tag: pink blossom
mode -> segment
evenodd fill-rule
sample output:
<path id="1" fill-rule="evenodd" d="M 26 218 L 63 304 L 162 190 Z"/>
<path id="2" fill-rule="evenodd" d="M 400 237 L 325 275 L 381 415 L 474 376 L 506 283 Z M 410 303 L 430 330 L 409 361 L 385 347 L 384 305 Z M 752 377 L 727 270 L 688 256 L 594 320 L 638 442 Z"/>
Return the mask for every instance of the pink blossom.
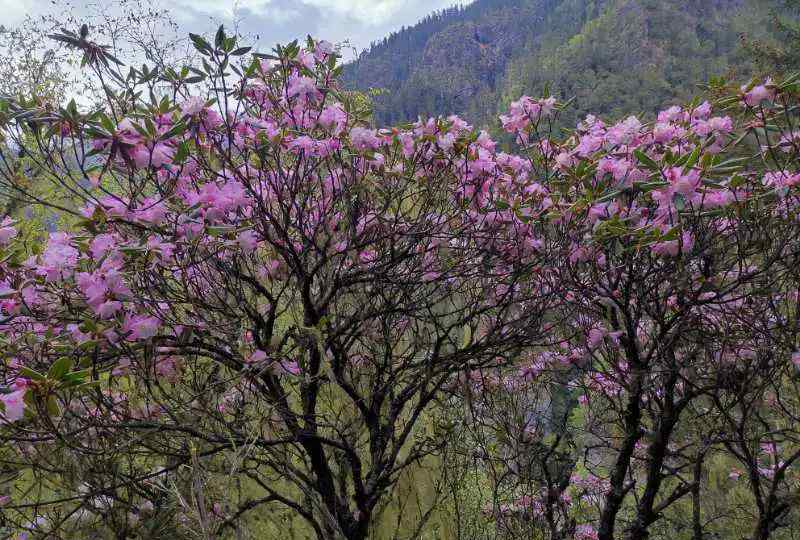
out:
<path id="1" fill-rule="evenodd" d="M 607 334 L 607 331 L 603 329 L 595 327 L 590 330 L 587 341 L 589 348 L 594 349 L 598 348 L 602 344 L 604 339 Z"/>
<path id="2" fill-rule="evenodd" d="M 322 61 L 335 52 L 334 45 L 328 41 L 322 40 L 317 42 L 314 50 L 314 56 L 317 61 Z"/>
<path id="3" fill-rule="evenodd" d="M 152 236 L 148 238 L 147 244 L 147 248 L 158 253 L 162 260 L 170 260 L 174 255 L 175 245 L 164 240 L 157 236 Z"/>
<path id="4" fill-rule="evenodd" d="M 69 234 L 60 232 L 50 233 L 48 245 L 41 257 L 41 264 L 39 268 L 39 274 L 46 276 L 47 281 L 52 282 L 67 276 L 71 275 L 78 262 L 78 251 L 69 244 L 71 238 Z"/>
<path id="5" fill-rule="evenodd" d="M 124 325 L 123 330 L 130 333 L 127 339 L 131 341 L 146 340 L 156 335 L 161 327 L 161 322 L 158 318 L 151 316 L 132 315 L 127 318 Z"/>
<path id="6" fill-rule="evenodd" d="M 130 155 L 136 167 L 140 169 L 148 167 L 158 168 L 166 164 L 170 163 L 174 152 L 170 147 L 165 144 L 160 142 L 153 146 L 149 146 L 142 144 L 137 145 L 130 151 Z"/>
<path id="7" fill-rule="evenodd" d="M 247 360 L 248 363 L 259 363 L 264 361 L 267 359 L 267 355 L 265 351 L 259 349 L 253 352 Z"/>
<path id="8" fill-rule="evenodd" d="M 248 254 L 254 252 L 258 245 L 258 237 L 253 230 L 248 229 L 237 234 L 237 242 L 243 252 Z"/>
<path id="9" fill-rule="evenodd" d="M 744 94 L 744 102 L 751 107 L 757 107 L 764 101 L 774 99 L 775 93 L 774 88 L 770 88 L 772 83 L 770 79 L 767 79 L 764 84 L 757 85 L 755 86 Z M 747 87 L 742 87 L 743 92 Z"/>
<path id="10" fill-rule="evenodd" d="M 2 402 L 4 406 L 3 411 L 0 411 L 0 419 L 5 422 L 12 423 L 16 422 L 22 419 L 24 415 L 24 399 L 25 390 L 21 389 L 7 394 L 0 394 L 0 402 Z"/>
<path id="11" fill-rule="evenodd" d="M 90 252 L 95 259 L 100 259 L 115 246 L 118 245 L 119 240 L 113 234 L 99 234 L 93 238 L 90 244 Z"/>
<path id="12" fill-rule="evenodd" d="M 351 142 L 354 148 L 361 151 L 375 150 L 379 147 L 381 142 L 374 130 L 358 127 L 356 127 L 350 130 L 350 136 Z"/>
<path id="13" fill-rule="evenodd" d="M 207 131 L 212 131 L 223 124 L 224 120 L 220 114 L 215 110 L 211 108 L 206 108 L 202 114 L 202 122 L 203 128 Z"/>
<path id="14" fill-rule="evenodd" d="M 598 540 L 598 533 L 595 528 L 587 524 L 578 525 L 575 530 L 575 540 Z"/>
<path id="15" fill-rule="evenodd" d="M 287 91 L 287 95 L 290 97 L 311 98 L 315 99 L 321 96 L 314 79 L 304 76 L 292 75 L 289 80 Z"/>
<path id="16" fill-rule="evenodd" d="M 658 122 L 667 123 L 681 120 L 684 116 L 683 109 L 679 106 L 673 106 L 668 109 L 659 112 L 657 118 Z"/>
<path id="17" fill-rule="evenodd" d="M 651 250 L 657 255 L 674 257 L 681 253 L 687 253 L 691 251 L 694 245 L 694 239 L 690 232 L 683 232 L 680 240 L 675 240 L 659 242 L 652 245 Z"/>
<path id="18" fill-rule="evenodd" d="M 556 102 L 555 98 L 551 97 L 544 99 L 535 100 L 527 96 L 522 96 L 519 100 L 512 102 L 509 107 L 509 115 L 501 115 L 500 118 L 504 130 L 511 133 L 523 130 L 533 123 L 538 122 L 540 118 L 550 116 L 554 109 Z"/>
<path id="19" fill-rule="evenodd" d="M 193 96 L 185 100 L 181 105 L 181 112 L 185 115 L 193 116 L 199 114 L 205 107 L 206 101 L 202 98 L 198 96 Z"/>
<path id="20" fill-rule="evenodd" d="M 347 115 L 341 107 L 337 105 L 325 107 L 321 112 L 318 121 L 324 127 L 330 130 L 335 135 L 342 133 L 347 121 Z"/>
<path id="21" fill-rule="evenodd" d="M 99 304 L 96 309 L 97 314 L 103 319 L 108 319 L 114 316 L 118 312 L 122 309 L 122 305 L 119 301 L 113 300 L 108 300 Z"/>
<path id="22" fill-rule="evenodd" d="M 786 188 L 795 186 L 800 184 L 800 173 L 792 173 L 786 170 L 781 171 L 770 171 L 764 174 L 762 183 L 767 186 L 771 186 L 777 188 Z"/>
<path id="23" fill-rule="evenodd" d="M 290 375 L 296 376 L 300 375 L 301 371 L 299 364 L 295 361 L 281 361 L 280 364 L 281 369 L 286 373 Z"/>
<path id="24" fill-rule="evenodd" d="M 135 145 L 139 143 L 141 139 L 141 136 L 135 127 L 133 121 L 128 118 L 124 118 L 117 126 L 117 130 L 115 134 L 116 139 L 123 144 L 128 145 Z"/>
<path id="25" fill-rule="evenodd" d="M 614 145 L 625 145 L 633 143 L 639 135 L 642 125 L 636 116 L 629 116 L 627 119 L 611 127 L 606 134 L 606 140 Z"/>
<path id="26" fill-rule="evenodd" d="M 705 101 L 700 105 L 691 111 L 691 119 L 707 119 L 710 115 L 712 111 L 712 105 L 707 101 Z"/>

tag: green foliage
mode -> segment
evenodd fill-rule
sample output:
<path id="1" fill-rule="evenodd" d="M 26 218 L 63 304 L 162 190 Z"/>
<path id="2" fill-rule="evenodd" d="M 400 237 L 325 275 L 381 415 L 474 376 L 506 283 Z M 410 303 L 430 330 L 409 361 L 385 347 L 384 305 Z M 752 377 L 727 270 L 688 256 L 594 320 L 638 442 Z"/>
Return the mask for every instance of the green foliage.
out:
<path id="1" fill-rule="evenodd" d="M 561 120 L 569 127 L 588 112 L 605 115 L 651 114 L 666 105 L 685 101 L 696 93 L 693 85 L 719 75 L 740 79 L 749 77 L 753 70 L 752 56 L 741 44 L 740 36 L 768 40 L 774 11 L 784 0 L 719 0 L 712 2 L 692 0 L 479 0 L 465 8 L 442 11 L 378 43 L 345 69 L 344 79 L 357 89 L 384 88 L 388 91 L 375 99 L 375 121 L 381 125 L 416 119 L 418 115 L 457 113 L 480 125 L 495 127 L 497 114 L 521 94 L 539 95 L 549 92 L 563 100 L 575 97 L 575 104 Z"/>

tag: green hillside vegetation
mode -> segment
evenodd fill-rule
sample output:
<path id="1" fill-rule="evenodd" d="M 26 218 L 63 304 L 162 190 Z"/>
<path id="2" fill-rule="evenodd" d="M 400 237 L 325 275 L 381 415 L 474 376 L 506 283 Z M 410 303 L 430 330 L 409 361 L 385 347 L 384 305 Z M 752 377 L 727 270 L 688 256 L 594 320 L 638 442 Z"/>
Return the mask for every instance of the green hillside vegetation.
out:
<path id="1" fill-rule="evenodd" d="M 569 123 L 589 112 L 605 115 L 650 114 L 665 105 L 684 101 L 697 92 L 696 85 L 720 76 L 742 81 L 753 73 L 752 48 L 771 48 L 777 57 L 788 55 L 771 36 L 777 36 L 779 18 L 790 30 L 796 9 L 775 0 L 480 0 L 466 7 L 458 7 L 435 13 L 411 28 L 405 28 L 371 47 L 345 69 L 345 81 L 356 89 L 380 88 L 387 90 L 375 98 L 375 121 L 380 125 L 416 119 L 418 115 L 457 113 L 480 125 L 494 126 L 497 113 L 522 94 L 537 95 L 549 92 L 562 99 L 576 98 L 571 114 L 563 119 Z"/>

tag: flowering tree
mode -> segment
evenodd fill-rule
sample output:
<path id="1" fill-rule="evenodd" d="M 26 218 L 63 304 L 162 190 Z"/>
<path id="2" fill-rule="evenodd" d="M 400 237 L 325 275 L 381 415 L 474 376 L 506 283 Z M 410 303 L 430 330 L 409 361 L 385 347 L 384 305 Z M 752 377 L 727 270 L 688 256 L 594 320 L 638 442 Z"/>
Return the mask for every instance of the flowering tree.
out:
<path id="1" fill-rule="evenodd" d="M 79 49 L 102 87 L 107 103 L 92 112 L 7 98 L 0 101 L 0 184 L 12 199 L 57 210 L 72 224 L 41 241 L 9 217 L 0 224 L 0 325 L 4 356 L 0 389 L 4 468 L 21 476 L 3 500 L 5 527 L 63 536 L 102 525 L 117 537 L 213 537 L 245 533 L 247 517 L 263 508 L 281 508 L 321 539 L 370 537 L 403 472 L 449 445 L 459 424 L 492 498 L 484 508 L 497 536 L 511 538 L 642 539 L 689 502 L 691 533 L 699 540 L 716 527 L 717 511 L 702 502 L 704 466 L 719 455 L 735 464 L 727 481 L 745 485 L 754 506 L 752 538 L 764 540 L 788 520 L 800 449 L 797 439 L 797 187 L 798 183 L 797 79 L 749 85 L 717 102 L 670 108 L 649 125 L 633 117 L 610 126 L 590 116 L 562 141 L 552 135 L 562 106 L 553 99 L 521 98 L 499 120 L 525 151 L 522 157 L 500 152 L 492 138 L 455 117 L 424 120 L 401 128 L 372 130 L 360 100 L 337 87 L 337 53 L 328 42 L 293 43 L 268 55 L 253 54 L 219 29 L 213 43 L 192 35 L 201 66 L 119 71 L 120 62 L 84 32 L 58 34 L 57 39 Z M 432 430 L 419 427 L 437 404 L 464 403 L 466 414 Z M 58 187 L 59 199 L 43 197 L 27 187 L 27 166 Z M 422 509 L 418 535 L 432 509 Z"/>
<path id="2" fill-rule="evenodd" d="M 797 461 L 796 414 L 797 282 L 796 278 L 798 153 L 796 125 L 797 78 L 742 87 L 739 93 L 719 100 L 727 114 L 714 116 L 709 102 L 662 111 L 655 122 L 645 126 L 634 116 L 611 126 L 589 116 L 565 142 L 551 141 L 553 100 L 520 99 L 500 120 L 528 151 L 540 185 L 534 191 L 550 225 L 549 237 L 562 239 L 558 282 L 566 293 L 552 329 L 560 344 L 523 355 L 516 367 L 478 378 L 468 390 L 469 402 L 477 402 L 476 441 L 494 479 L 490 514 L 505 536 L 524 539 L 536 531 L 548 538 L 614 539 L 620 536 L 642 540 L 675 504 L 691 496 L 694 538 L 704 538 L 705 510 L 700 499 L 705 455 L 724 452 L 740 463 L 752 491 L 754 539 L 764 539 L 787 522 Z"/>
<path id="3" fill-rule="evenodd" d="M 73 102 L 57 111 L 6 98 L 2 103 L 4 189 L 24 202 L 53 206 L 76 219 L 75 229 L 52 232 L 41 249 L 21 236 L 7 218 L 0 233 L 2 245 L 3 438 L 16 443 L 9 459 L 47 484 L 46 496 L 33 500 L 14 492 L 4 509 L 16 526 L 59 534 L 71 527 L 102 522 L 121 538 L 146 529 L 153 538 L 165 513 L 181 510 L 185 526 L 208 538 L 237 527 L 244 514 L 267 505 L 279 505 L 304 518 L 319 538 L 364 538 L 401 472 L 443 444 L 441 439 L 415 428 L 444 385 L 460 372 L 505 364 L 526 348 L 542 343 L 540 318 L 557 291 L 533 204 L 520 214 L 505 201 L 527 199 L 533 185 L 526 161 L 498 152 L 493 141 L 456 118 L 422 121 L 409 128 L 377 131 L 366 127 L 354 101 L 336 87 L 337 54 L 326 41 L 277 48 L 274 55 L 252 57 L 220 28 L 213 43 L 192 35 L 203 67 L 119 73 L 117 60 L 83 33 L 56 36 L 84 52 L 84 61 L 103 83 L 106 106 L 84 113 Z M 25 148 L 47 178 L 68 193 L 73 206 L 35 198 L 14 173 L 12 149 Z M 215 487 L 203 480 L 213 474 L 224 474 L 229 483 Z"/>

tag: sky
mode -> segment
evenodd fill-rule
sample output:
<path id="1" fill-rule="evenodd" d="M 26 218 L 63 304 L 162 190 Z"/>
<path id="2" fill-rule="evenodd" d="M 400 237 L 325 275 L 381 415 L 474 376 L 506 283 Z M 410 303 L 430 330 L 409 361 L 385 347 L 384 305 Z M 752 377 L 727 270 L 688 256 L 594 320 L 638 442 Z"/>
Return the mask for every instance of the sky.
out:
<path id="1" fill-rule="evenodd" d="M 338 43 L 348 40 L 359 51 L 368 47 L 370 43 L 405 25 L 411 25 L 432 11 L 460 3 L 468 3 L 468 0 L 178 0 L 151 0 L 146 3 L 155 7 L 169 9 L 173 17 L 186 32 L 205 33 L 220 23 L 232 24 L 234 19 L 239 21 L 242 32 L 258 37 L 260 44 L 270 46 L 308 35 Z M 0 0 L 0 24 L 12 26 L 23 20 L 26 15 L 39 15 L 52 12 L 69 0 Z M 100 0 L 88 1 L 70 0 L 79 9 L 88 5 L 101 6 L 113 14 L 115 2 Z"/>

